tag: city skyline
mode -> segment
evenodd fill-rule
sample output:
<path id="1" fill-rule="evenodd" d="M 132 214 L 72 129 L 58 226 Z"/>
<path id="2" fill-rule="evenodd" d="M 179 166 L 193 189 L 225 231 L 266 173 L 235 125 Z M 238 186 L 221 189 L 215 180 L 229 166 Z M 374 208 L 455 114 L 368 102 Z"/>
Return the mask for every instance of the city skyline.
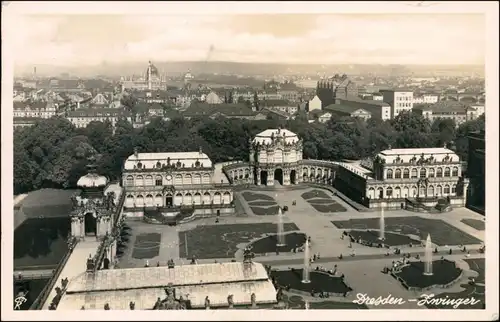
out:
<path id="1" fill-rule="evenodd" d="M 449 65 L 453 64 L 482 65 L 485 61 L 485 20 L 483 14 L 346 14 L 326 15 L 302 14 L 199 15 L 61 15 L 25 15 L 16 20 L 17 35 L 13 45 L 16 60 L 14 65 L 23 67 L 36 64 L 73 67 L 78 66 L 95 66 L 106 62 L 118 64 L 145 61 L 202 61 L 210 55 L 210 60 L 251 63 L 322 64 L 382 64 Z"/>

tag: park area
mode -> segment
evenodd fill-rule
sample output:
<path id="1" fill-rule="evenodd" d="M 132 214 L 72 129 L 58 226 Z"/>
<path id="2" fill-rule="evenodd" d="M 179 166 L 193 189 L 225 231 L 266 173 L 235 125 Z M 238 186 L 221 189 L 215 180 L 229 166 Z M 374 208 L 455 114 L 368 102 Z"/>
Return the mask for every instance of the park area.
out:
<path id="1" fill-rule="evenodd" d="M 323 190 L 315 189 L 316 190 L 309 191 L 302 194 L 301 197 L 313 207 L 317 211 L 321 213 L 327 213 L 344 212 L 348 210 L 336 201 L 332 199 L 332 197 Z"/>
<path id="2" fill-rule="evenodd" d="M 69 215 L 72 209 L 71 197 L 77 190 L 42 189 L 37 191 L 31 192 L 21 203 L 18 208 L 14 213 L 14 266 L 16 270 L 33 268 L 42 269 L 51 269 L 56 266 L 68 250 L 67 239 L 70 233 L 71 227 L 70 219 Z"/>
<path id="3" fill-rule="evenodd" d="M 452 245 L 466 245 L 481 244 L 482 241 L 439 219 L 429 219 L 416 216 L 409 216 L 405 217 L 389 217 L 385 218 L 385 232 L 391 232 L 403 235 L 408 235 L 419 236 L 420 240 L 424 240 L 429 233 L 433 243 L 439 246 Z M 360 219 L 352 219 L 341 221 L 331 221 L 338 229 L 351 230 L 371 230 L 380 228 L 380 223 L 379 218 L 364 218 Z"/>
<path id="4" fill-rule="evenodd" d="M 269 234 L 276 234 L 276 224 L 270 223 L 246 223 L 244 224 L 223 224 L 198 226 L 190 230 L 179 232 L 179 252 L 181 258 L 190 258 L 194 256 L 198 259 L 234 258 L 235 254 L 238 249 L 238 244 L 242 247 L 261 238 L 265 238 Z M 299 229 L 294 223 L 284 223 L 284 232 L 298 231 Z"/>
<path id="5" fill-rule="evenodd" d="M 245 200 L 254 214 L 260 216 L 277 215 L 279 206 L 275 200 L 270 196 L 265 194 L 246 191 L 241 194 Z"/>

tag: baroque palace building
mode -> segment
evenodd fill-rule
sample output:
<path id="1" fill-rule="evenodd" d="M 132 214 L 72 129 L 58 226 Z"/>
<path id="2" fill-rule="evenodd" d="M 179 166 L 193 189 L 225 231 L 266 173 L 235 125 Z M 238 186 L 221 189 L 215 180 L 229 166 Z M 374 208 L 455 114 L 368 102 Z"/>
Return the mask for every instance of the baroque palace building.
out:
<path id="1" fill-rule="evenodd" d="M 405 208 L 412 207 L 421 210 L 436 206 L 439 200 L 446 200 L 447 205 L 460 207 L 466 204 L 469 181 L 462 172 L 462 162 L 454 151 L 444 148 L 408 149 L 389 149 L 381 152 L 369 160 L 340 162 L 308 159 L 303 159 L 303 142 L 294 132 L 283 129 L 268 129 L 258 134 L 249 142 L 250 148 L 249 162 L 235 161 L 224 165 L 223 170 L 232 184 L 239 185 L 273 186 L 278 183 L 285 186 L 303 183 L 314 183 L 333 188 L 356 203 L 368 208 Z"/>
<path id="2" fill-rule="evenodd" d="M 227 179 L 222 173 L 221 166 L 214 165 L 208 156 L 200 150 L 199 152 L 146 153 L 139 153 L 137 148 L 133 155 L 127 158 L 123 166 L 122 183 L 126 194 L 125 207 L 130 209 L 145 208 L 171 208 L 186 207 L 203 208 L 203 206 L 209 206 L 217 208 L 226 208 L 233 202 L 233 192 Z"/>

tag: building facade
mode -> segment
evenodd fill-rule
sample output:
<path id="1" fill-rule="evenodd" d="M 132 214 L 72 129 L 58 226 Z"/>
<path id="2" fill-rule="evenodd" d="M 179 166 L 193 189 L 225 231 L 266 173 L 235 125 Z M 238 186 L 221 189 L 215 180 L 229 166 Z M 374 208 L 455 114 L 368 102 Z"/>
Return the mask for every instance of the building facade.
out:
<path id="1" fill-rule="evenodd" d="M 134 154 L 127 158 L 123 166 L 122 183 L 126 194 L 125 207 L 133 209 L 146 207 L 165 208 L 211 206 L 229 206 L 233 200 L 233 193 L 230 185 L 220 169 L 216 168 L 208 156 L 201 151 L 197 152 L 153 153 L 140 153 L 136 150 Z"/>
<path id="2" fill-rule="evenodd" d="M 460 102 L 452 101 L 441 101 L 435 104 L 415 106 L 413 112 L 421 115 L 432 122 L 437 119 L 452 119 L 457 126 L 463 123 L 476 118 L 477 116 L 477 111 L 469 106 Z"/>
<path id="3" fill-rule="evenodd" d="M 391 119 L 391 106 L 387 103 L 382 101 L 376 100 L 370 100 L 355 98 L 350 98 L 348 99 L 337 99 L 335 104 L 339 104 L 352 107 L 352 108 L 361 109 L 366 111 L 370 113 L 372 118 L 383 120 L 387 120 Z"/>
<path id="4" fill-rule="evenodd" d="M 413 91 L 407 90 L 396 89 L 392 90 L 380 90 L 383 96 L 383 101 L 387 103 L 391 106 L 391 118 L 396 117 L 400 113 L 404 111 L 411 111 L 413 107 L 414 98 L 413 97 Z"/>
<path id="5" fill-rule="evenodd" d="M 415 202 L 425 206 L 435 206 L 439 199 L 448 199 L 450 206 L 464 206 L 467 199 L 467 192 L 469 181 L 462 172 L 462 163 L 457 155 L 453 151 L 443 148 L 430 148 L 426 149 L 391 149 L 382 151 L 369 162 L 342 164 L 336 176 L 338 188 L 356 201 L 370 208 L 406 208 L 409 202 Z"/>
<path id="6" fill-rule="evenodd" d="M 283 186 L 287 186 L 297 184 L 304 182 L 326 184 L 332 184 L 335 174 L 335 169 L 338 163 L 329 161 L 303 159 L 303 147 L 302 142 L 295 133 L 285 129 L 268 129 L 256 135 L 254 139 L 249 141 L 250 149 L 249 162 L 240 161 L 227 163 L 223 167 L 224 172 L 232 184 L 238 185 L 243 184 L 263 186 L 273 186 L 277 183 Z"/>
<path id="7" fill-rule="evenodd" d="M 326 80 L 322 80 L 318 81 L 316 90 L 316 94 L 322 102 L 322 107 L 335 103 L 336 99 L 345 99 L 353 97 L 358 97 L 358 88 L 356 84 L 348 78 L 348 76 L 344 74 L 340 76 L 338 74 L 333 77 Z"/>

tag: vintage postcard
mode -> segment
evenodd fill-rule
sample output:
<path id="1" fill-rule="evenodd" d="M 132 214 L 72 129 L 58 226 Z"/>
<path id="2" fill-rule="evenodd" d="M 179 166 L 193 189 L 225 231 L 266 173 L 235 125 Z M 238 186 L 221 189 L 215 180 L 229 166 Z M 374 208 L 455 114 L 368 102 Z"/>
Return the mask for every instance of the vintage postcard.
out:
<path id="1" fill-rule="evenodd" d="M 498 320 L 498 108 L 498 2 L 395 1 L 363 2 L 31 2 L 3 1 L 2 18 L 2 320 L 348 320 Z M 165 315 L 155 310 L 175 310 Z"/>

